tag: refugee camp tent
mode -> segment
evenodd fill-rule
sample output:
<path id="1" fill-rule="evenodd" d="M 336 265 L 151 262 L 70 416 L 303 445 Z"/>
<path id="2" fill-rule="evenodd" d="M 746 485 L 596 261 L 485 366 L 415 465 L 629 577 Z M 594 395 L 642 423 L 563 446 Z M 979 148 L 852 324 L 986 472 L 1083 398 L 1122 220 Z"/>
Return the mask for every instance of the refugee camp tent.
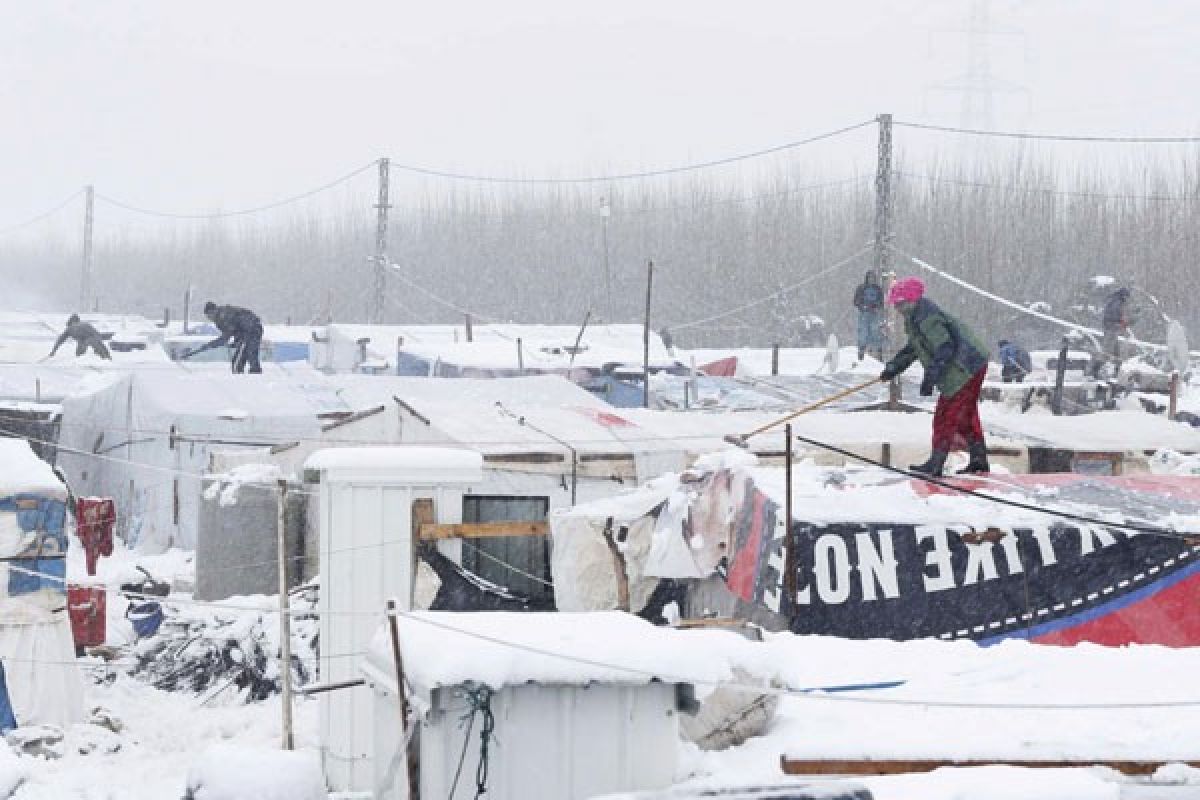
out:
<path id="1" fill-rule="evenodd" d="M 17 725 L 53 724 L 64 727 L 81 720 L 83 712 L 83 685 L 74 661 L 75 650 L 66 606 L 65 561 L 67 546 L 67 489 L 46 463 L 35 456 L 26 441 L 0 437 L 0 654 L 3 682 L 0 686 L 0 727 L 5 727 L 4 718 L 13 716 Z"/>
<path id="2" fill-rule="evenodd" d="M 115 498 L 118 509 L 118 530 L 129 546 L 154 551 L 172 547 L 195 548 L 197 540 L 197 521 L 204 476 L 212 471 L 211 456 L 217 448 L 259 450 L 284 447 L 319 436 L 323 421 L 343 415 L 349 410 L 320 375 L 306 366 L 267 365 L 263 375 L 231 375 L 217 366 L 144 370 L 109 376 L 109 380 L 63 401 L 59 463 L 78 492 Z"/>
<path id="3" fill-rule="evenodd" d="M 310 363 L 320 370 L 332 373 L 365 371 L 407 375 L 454 377 L 510 376 L 521 371 L 565 373 L 572 370 L 600 371 L 605 364 L 642 363 L 644 328 L 633 324 L 589 325 L 581 332 L 578 326 L 496 324 L 472 325 L 469 336 L 466 326 L 436 325 L 389 326 L 333 323 L 327 326 L 325 335 L 314 342 Z M 651 333 L 650 360 L 655 365 L 671 365 L 675 361 L 658 334 Z"/>
<path id="4" fill-rule="evenodd" d="M 1177 475 L 1115 477 L 1068 474 L 962 478 L 953 483 L 968 494 L 875 469 L 835 470 L 805 464 L 794 467 L 791 529 L 793 593 L 784 592 L 789 560 L 786 544 L 784 469 L 756 466 L 751 455 L 723 455 L 703 460 L 676 482 L 661 479 L 624 501 L 625 516 L 609 502 L 584 505 L 552 514 L 555 583 L 572 586 L 583 575 L 592 589 L 559 595 L 560 610 L 599 608 L 610 602 L 612 582 L 669 580 L 687 587 L 684 614 L 716 610 L 798 632 L 858 638 L 968 638 L 988 643 L 1014 637 L 1059 644 L 1088 641 L 1117 645 L 1136 642 L 1183 646 L 1200 645 L 1200 628 L 1192 611 L 1200 599 L 1200 477 Z M 624 530 L 624 570 L 596 560 L 598 530 Z"/>

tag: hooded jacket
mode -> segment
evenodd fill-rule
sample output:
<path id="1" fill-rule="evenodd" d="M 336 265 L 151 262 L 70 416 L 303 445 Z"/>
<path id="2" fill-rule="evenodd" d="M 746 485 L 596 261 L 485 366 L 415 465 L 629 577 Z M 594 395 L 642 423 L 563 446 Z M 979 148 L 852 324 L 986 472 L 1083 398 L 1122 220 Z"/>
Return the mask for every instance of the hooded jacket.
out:
<path id="1" fill-rule="evenodd" d="M 925 369 L 926 380 L 933 382 L 944 396 L 953 396 L 981 369 L 986 367 L 989 355 L 988 350 L 971 330 L 923 296 L 904 317 L 905 332 L 908 338 L 906 345 L 889 361 L 886 369 L 894 374 L 900 374 L 918 359 Z"/>

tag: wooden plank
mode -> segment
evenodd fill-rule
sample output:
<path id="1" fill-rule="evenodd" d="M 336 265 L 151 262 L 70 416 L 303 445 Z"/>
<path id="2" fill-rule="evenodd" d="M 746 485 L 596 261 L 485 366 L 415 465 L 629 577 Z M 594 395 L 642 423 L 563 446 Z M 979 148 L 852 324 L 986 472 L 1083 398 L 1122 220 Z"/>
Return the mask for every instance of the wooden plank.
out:
<path id="1" fill-rule="evenodd" d="M 1177 759 L 1166 761 L 1147 761 L 1092 759 L 1054 760 L 980 759 L 963 760 L 943 759 L 901 759 L 889 760 L 791 759 L 781 755 L 780 762 L 784 774 L 805 776 L 832 775 L 863 776 L 899 774 L 930 771 L 945 767 L 972 767 L 998 765 L 1028 768 L 1072 768 L 1096 766 L 1104 766 L 1129 776 L 1149 776 L 1168 763 L 1180 763 Z M 1200 761 L 1181 762 L 1193 768 L 1200 767 Z"/>
<path id="2" fill-rule="evenodd" d="M 543 521 L 504 521 L 500 522 L 449 524 L 423 523 L 418 528 L 420 540 L 435 540 L 453 538 L 511 537 L 522 536 L 544 536 L 549 534 L 548 522 Z"/>

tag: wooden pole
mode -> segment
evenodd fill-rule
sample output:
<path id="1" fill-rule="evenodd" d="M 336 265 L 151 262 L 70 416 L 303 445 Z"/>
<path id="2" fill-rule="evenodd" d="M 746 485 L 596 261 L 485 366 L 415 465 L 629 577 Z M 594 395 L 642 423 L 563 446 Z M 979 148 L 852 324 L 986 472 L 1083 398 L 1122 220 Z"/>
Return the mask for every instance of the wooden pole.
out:
<path id="1" fill-rule="evenodd" d="M 783 582 L 785 600 L 780 606 L 780 612 L 786 615 L 790 614 L 796 600 L 796 573 L 795 550 L 792 533 L 793 510 L 792 505 L 793 476 L 792 472 L 793 448 L 792 424 L 785 424 L 785 495 L 784 546 L 785 572 Z"/>
<path id="2" fill-rule="evenodd" d="M 653 272 L 653 263 L 651 259 L 648 263 L 646 297 L 643 338 L 644 350 L 643 354 L 644 360 L 644 376 L 643 407 L 649 408 L 649 358 L 650 324 Z"/>
<path id="3" fill-rule="evenodd" d="M 524 367 L 523 360 L 523 347 L 522 340 L 519 336 L 516 340 L 517 350 L 517 354 L 518 370 L 523 374 Z"/>
<path id="4" fill-rule="evenodd" d="M 406 767 L 406 774 L 409 788 L 408 797 L 415 797 L 417 788 L 412 760 L 408 756 L 408 739 L 409 717 L 403 664 L 398 633 L 398 608 L 394 599 L 389 599 L 386 606 L 390 637 L 391 641 L 397 685 L 397 701 L 399 706 L 401 726 L 400 739 L 401 746 L 405 748 L 403 756 Z"/>
<path id="5" fill-rule="evenodd" d="M 468 312 L 465 316 L 465 328 L 466 340 L 468 343 L 473 342 L 473 337 L 472 316 Z"/>
<path id="6" fill-rule="evenodd" d="M 779 357 L 780 345 L 777 343 L 772 345 L 771 366 L 771 376 L 778 376 L 779 372 Z"/>
<path id="7" fill-rule="evenodd" d="M 1168 419 L 1173 420 L 1176 418 L 1180 379 L 1180 375 L 1178 371 L 1172 371 L 1170 382 Z"/>
<path id="8" fill-rule="evenodd" d="M 284 750 L 294 750 L 291 668 L 290 623 L 286 545 L 286 519 L 287 481 L 281 478 L 278 482 L 277 533 L 280 629 L 280 675 L 282 694 L 282 745 Z"/>

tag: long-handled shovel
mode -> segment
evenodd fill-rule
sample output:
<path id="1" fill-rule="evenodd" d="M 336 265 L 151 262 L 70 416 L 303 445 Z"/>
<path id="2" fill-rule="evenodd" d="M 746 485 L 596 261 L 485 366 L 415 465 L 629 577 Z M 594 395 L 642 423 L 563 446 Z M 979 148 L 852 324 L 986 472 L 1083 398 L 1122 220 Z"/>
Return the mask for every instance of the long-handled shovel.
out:
<path id="1" fill-rule="evenodd" d="M 725 441 L 743 448 L 751 437 L 787 422 L 796 417 L 812 411 L 850 395 L 861 391 L 881 381 L 876 377 L 862 383 L 843 390 L 792 412 L 776 420 L 745 434 L 730 434 L 724 437 Z"/>

